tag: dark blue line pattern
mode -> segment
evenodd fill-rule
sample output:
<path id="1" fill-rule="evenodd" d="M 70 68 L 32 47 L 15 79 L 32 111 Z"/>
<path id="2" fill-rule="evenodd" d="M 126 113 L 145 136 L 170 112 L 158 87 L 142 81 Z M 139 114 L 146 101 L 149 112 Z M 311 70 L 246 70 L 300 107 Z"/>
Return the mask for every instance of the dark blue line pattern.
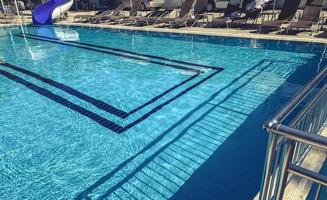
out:
<path id="1" fill-rule="evenodd" d="M 189 71 L 197 73 L 204 73 L 200 70 L 194 69 L 183 66 L 178 65 L 174 64 L 170 64 L 152 60 L 148 58 L 133 56 L 135 55 L 129 55 L 116 52 L 112 51 L 97 49 L 92 47 L 82 46 L 79 44 L 73 44 L 66 42 L 64 42 L 57 40 L 43 39 L 32 36 L 30 36 L 15 34 L 17 35 L 13 35 L 17 37 L 25 38 L 42 41 L 56 44 L 84 49 L 112 55 L 126 58 L 141 61 L 156 64 L 170 67 L 182 70 Z"/>
<path id="2" fill-rule="evenodd" d="M 85 116 L 106 128 L 119 134 L 133 127 L 146 119 L 164 107 L 201 84 L 213 77 L 220 72 L 223 71 L 223 68 L 194 64 L 182 61 L 174 60 L 162 57 L 137 53 L 110 47 L 103 47 L 95 45 L 83 43 L 74 44 L 70 44 L 67 42 L 62 42 L 57 39 L 41 39 L 39 35 L 38 38 L 36 36 L 14 35 L 16 36 L 63 45 L 99 52 L 132 59 L 136 60 L 140 60 L 152 63 L 184 70 L 196 73 L 182 82 L 165 91 L 144 104 L 136 108 L 129 112 L 125 112 L 114 107 L 102 101 L 93 98 L 68 86 L 47 78 L 35 73 L 19 67 L 10 64 L 0 60 L 0 65 L 22 73 L 29 76 L 37 79 L 52 86 L 64 91 L 74 96 L 92 104 L 97 107 L 124 119 L 125 118 L 134 113 L 153 103 L 172 91 L 192 80 L 200 76 L 204 71 L 173 64 L 169 64 L 157 61 L 151 60 L 151 58 L 182 64 L 189 64 L 187 65 L 214 70 L 213 72 L 204 78 L 183 90 L 176 95 L 150 110 L 142 116 L 124 127 L 117 124 L 102 117 L 97 114 L 71 102 L 68 100 L 47 90 L 17 76 L 3 70 L 0 70 L 0 74 L 56 102 L 81 114 Z M 96 47 L 96 48 L 87 47 L 82 45 L 86 45 Z M 137 57 L 134 55 L 141 56 L 143 57 Z M 125 55 L 129 53 L 133 55 Z M 97 48 L 107 49 L 103 50 Z M 111 51 L 107 51 L 108 48 Z M 124 52 L 120 53 L 117 52 Z"/>
<path id="3" fill-rule="evenodd" d="M 263 64 L 265 60 L 262 60 L 256 65 L 241 74 L 237 77 L 230 83 L 214 93 L 210 98 L 199 105 L 182 118 L 179 122 L 170 127 L 151 142 L 136 154 L 130 157 L 121 163 L 114 169 L 108 173 L 103 176 L 94 183 L 84 190 L 77 195 L 75 199 L 76 200 L 88 199 L 88 195 L 92 193 L 95 189 L 106 182 L 125 166 L 137 157 L 144 153 L 163 140 L 163 138 L 181 123 L 181 121 L 183 122 L 202 107 L 209 103 L 225 90 L 233 85 L 242 78 L 259 66 Z M 195 122 L 189 125 L 173 140 L 163 146 L 151 156 L 147 159 L 143 161 L 144 165 L 139 165 L 138 169 L 134 170 L 136 171 L 140 169 L 144 166 L 151 161 L 165 149 L 182 137 L 187 131 Z M 112 191 L 109 187 L 108 193 Z M 128 175 L 125 179 L 126 180 L 128 179 Z M 206 112 L 209 113 L 209 111 Z M 202 115 L 205 116 L 205 114 Z"/>
<path id="4" fill-rule="evenodd" d="M 77 105 L 62 97 L 53 93 L 48 90 L 38 86 L 32 83 L 12 74 L 3 70 L 0 70 L 0 74 L 15 82 L 25 86 L 26 87 L 34 91 L 39 94 L 48 98 L 62 105 L 83 115 L 87 117 L 96 122 L 104 127 L 109 129 L 118 133 L 122 133 L 125 129 L 125 128 L 114 123 L 82 107 Z"/>
<path id="5" fill-rule="evenodd" d="M 64 91 L 72 95 L 85 101 L 90 103 L 98 108 L 103 110 L 114 115 L 123 119 L 124 119 L 145 107 L 153 103 L 162 97 L 181 86 L 194 79 L 200 75 L 196 74 L 187 79 L 180 83 L 168 89 L 162 93 L 157 96 L 153 98 L 149 101 L 138 107 L 129 112 L 126 112 L 108 104 L 108 103 L 102 101 L 89 96 L 71 87 L 55 81 L 44 77 L 38 74 L 22 68 L 15 66 L 4 61 L 0 59 L 0 65 L 20 72 L 37 79 L 52 86 Z"/>
<path id="6" fill-rule="evenodd" d="M 7 63 L 0 59 L 0 65 L 20 72 L 27 75 L 37 79 L 52 86 L 64 91 L 72 95 L 85 101 L 90 103 L 98 108 L 115 115 L 119 117 L 124 118 L 128 116 L 129 114 L 110 105 L 100 100 L 96 99 L 78 91 L 75 89 L 58 82 L 55 81 L 44 77 L 40 75 L 22 68 L 15 66 L 11 64 Z"/>
<path id="7" fill-rule="evenodd" d="M 79 113 L 83 115 L 96 122 L 104 127 L 109 129 L 119 134 L 133 127 L 161 109 L 165 106 L 169 104 L 181 96 L 187 93 L 196 87 L 214 76 L 221 71 L 216 71 L 200 81 L 189 87 L 184 90 L 174 97 L 157 106 L 133 122 L 124 127 L 121 126 L 100 116 L 95 113 L 75 104 L 64 98 L 60 96 L 55 94 L 44 88 L 38 86 L 32 83 L 10 73 L 2 70 L 0 70 L 0 74 L 20 84 L 25 86 L 30 89 L 58 103 Z"/>
<path id="8" fill-rule="evenodd" d="M 166 61 L 171 62 L 182 64 L 186 65 L 191 66 L 199 67 L 207 69 L 218 69 L 221 67 L 217 67 L 200 64 L 192 63 L 189 62 L 172 59 L 159 56 L 146 54 L 130 51 L 123 49 L 116 48 L 107 46 L 103 46 L 86 43 L 74 41 L 65 41 L 65 42 L 77 44 L 94 47 L 104 49 L 112 50 L 118 52 L 126 53 L 140 56 L 145 57 L 157 59 Z M 54 40 L 61 41 L 60 39 L 51 37 L 42 36 L 31 34 L 25 34 L 21 33 L 18 35 L 25 36 L 30 36 Z"/>
<path id="9" fill-rule="evenodd" d="M 216 71 L 200 81 L 185 89 L 177 95 L 161 104 L 158 106 L 154 108 L 150 111 L 144 115 L 140 118 L 126 126 L 127 129 L 129 129 L 133 127 L 134 126 L 147 118 L 152 114 L 163 108 L 165 106 L 169 104 L 181 96 L 187 93 L 191 90 L 198 86 L 204 82 L 211 78 L 223 70 L 218 70 Z"/>
<path id="10" fill-rule="evenodd" d="M 144 104 L 140 106 L 129 112 L 128 111 L 128 116 L 136 112 L 149 105 L 153 103 L 165 95 L 169 93 L 179 87 L 194 79 L 200 75 L 198 74 L 196 74 L 194 75 L 180 83 L 165 91 L 159 95 L 151 99 L 151 100 Z"/>

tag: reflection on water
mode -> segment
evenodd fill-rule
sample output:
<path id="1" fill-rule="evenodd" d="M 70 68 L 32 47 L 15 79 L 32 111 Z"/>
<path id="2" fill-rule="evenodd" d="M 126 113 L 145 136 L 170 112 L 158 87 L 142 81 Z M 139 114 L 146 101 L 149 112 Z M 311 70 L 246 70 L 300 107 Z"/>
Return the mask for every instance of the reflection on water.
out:
<path id="1" fill-rule="evenodd" d="M 57 38 L 63 41 L 79 41 L 79 33 L 75 30 L 68 27 L 63 27 L 45 26 L 41 26 L 39 27 L 35 27 L 35 28 L 37 35 L 42 36 Z M 30 45 L 28 40 L 25 37 L 24 41 L 24 45 L 30 55 L 31 60 L 36 61 L 43 59 L 44 59 L 48 56 L 47 49 L 43 47 L 45 46 L 39 45 Z M 11 37 L 11 41 L 13 49 L 17 49 L 16 46 L 13 36 L 12 29 L 4 29 L 4 31 L 0 32 L 0 36 L 3 34 L 4 37 L 7 33 L 8 32 Z M 28 34 L 28 29 L 24 26 L 20 25 L 22 26 L 18 26 L 22 34 Z M 58 46 L 58 51 L 62 52 L 63 51 L 63 47 L 62 46 Z"/>
<path id="2" fill-rule="evenodd" d="M 79 41 L 79 36 L 78 32 L 74 30 L 69 28 L 59 27 L 54 27 L 54 31 L 57 38 L 63 41 Z"/>

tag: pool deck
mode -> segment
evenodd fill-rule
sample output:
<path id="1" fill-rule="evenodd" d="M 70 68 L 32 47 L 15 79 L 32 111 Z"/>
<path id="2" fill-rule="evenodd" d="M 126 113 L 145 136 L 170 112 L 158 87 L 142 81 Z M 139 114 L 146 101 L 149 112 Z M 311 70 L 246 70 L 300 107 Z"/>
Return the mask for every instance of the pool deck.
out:
<path id="1" fill-rule="evenodd" d="M 159 28 L 151 26 L 138 27 L 134 26 L 118 25 L 98 24 L 78 23 L 74 23 L 74 16 L 82 14 L 90 15 L 94 14 L 94 11 L 89 12 L 70 12 L 68 19 L 57 24 L 74 25 L 92 27 L 110 28 L 114 29 L 135 30 L 158 32 L 176 33 L 185 34 L 206 35 L 213 36 L 234 37 L 256 39 L 283 40 L 286 41 L 293 41 L 310 42 L 327 44 L 327 33 L 323 31 L 316 33 L 313 38 L 309 32 L 302 32 L 295 35 L 278 34 L 278 32 L 272 32 L 268 34 L 259 34 L 255 28 L 250 29 L 228 28 L 203 28 L 199 27 L 185 28 L 178 28 L 180 29 L 172 28 Z M 327 17 L 327 12 L 322 14 Z"/>
<path id="2" fill-rule="evenodd" d="M 170 28 L 156 28 L 151 26 L 147 27 L 140 27 L 120 25 L 93 24 L 62 22 L 57 24 L 72 25 L 90 27 L 96 27 L 114 29 L 132 30 L 136 30 L 154 32 L 176 33 L 183 34 L 203 35 L 212 36 L 235 37 L 240 38 L 261 39 L 289 41 L 309 42 L 327 44 L 327 39 L 323 38 L 318 38 L 312 37 L 307 33 L 296 35 L 280 35 L 272 33 L 270 34 L 263 34 L 253 33 L 257 30 L 251 29 L 244 29 L 210 28 L 199 28 L 201 27 L 183 28 L 176 29 Z M 323 32 L 319 34 L 324 34 Z"/>
<path id="3" fill-rule="evenodd" d="M 228 28 L 203 28 L 199 27 L 185 28 L 173 29 L 175 28 L 159 28 L 151 26 L 139 27 L 134 26 L 118 25 L 99 24 L 79 23 L 74 23 L 74 16 L 79 15 L 94 15 L 94 11 L 88 12 L 70 12 L 67 19 L 55 24 L 69 25 L 104 28 L 112 29 L 135 30 L 154 32 L 160 32 L 173 33 L 186 34 L 203 35 L 212 36 L 235 37 L 241 38 L 260 39 L 290 41 L 309 42 L 327 44 L 327 31 L 321 31 L 311 36 L 309 32 L 303 32 L 293 35 L 280 34 L 277 32 L 272 32 L 268 34 L 259 34 L 255 28 L 250 29 Z M 25 23 L 31 23 L 31 16 L 27 15 L 24 19 Z M 7 26 L 11 24 L 0 24 L 0 26 Z M 20 24 L 22 20 L 17 20 L 17 23 Z"/>

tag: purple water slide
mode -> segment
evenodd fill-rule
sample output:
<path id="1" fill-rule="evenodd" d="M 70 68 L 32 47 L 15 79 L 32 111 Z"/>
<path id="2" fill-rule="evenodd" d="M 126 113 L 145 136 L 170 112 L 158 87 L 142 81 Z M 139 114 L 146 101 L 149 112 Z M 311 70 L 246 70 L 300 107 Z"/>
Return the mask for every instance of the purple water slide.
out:
<path id="1" fill-rule="evenodd" d="M 57 7 L 67 3 L 70 1 L 68 0 L 49 0 L 49 1 L 36 7 L 34 11 L 32 17 L 34 26 L 35 25 L 52 25 L 53 23 L 52 18 L 52 14 L 55 8 L 57 8 Z"/>

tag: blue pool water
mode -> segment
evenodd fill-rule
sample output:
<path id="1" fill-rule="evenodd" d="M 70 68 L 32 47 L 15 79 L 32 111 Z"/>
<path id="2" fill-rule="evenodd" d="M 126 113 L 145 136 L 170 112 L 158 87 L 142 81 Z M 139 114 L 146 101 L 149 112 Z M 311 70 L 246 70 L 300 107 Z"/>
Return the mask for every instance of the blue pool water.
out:
<path id="1" fill-rule="evenodd" d="M 325 46 L 318 44 L 232 38 L 212 37 L 116 30 L 106 30 L 75 27 L 27 27 L 0 28 L 0 199 L 177 199 L 252 199 L 259 190 L 267 136 L 262 129 L 262 123 L 274 113 L 326 64 Z"/>

